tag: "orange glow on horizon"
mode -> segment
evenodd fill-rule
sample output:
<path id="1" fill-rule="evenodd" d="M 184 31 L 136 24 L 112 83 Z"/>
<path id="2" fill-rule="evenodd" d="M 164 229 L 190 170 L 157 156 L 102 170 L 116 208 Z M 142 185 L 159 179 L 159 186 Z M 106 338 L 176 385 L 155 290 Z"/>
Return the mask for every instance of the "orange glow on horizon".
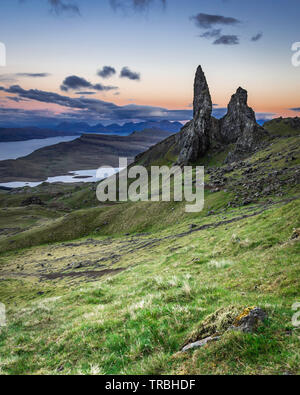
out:
<path id="1" fill-rule="evenodd" d="M 190 97 L 173 98 L 165 97 L 149 97 L 129 100 L 120 96 L 109 95 L 110 98 L 106 97 L 106 101 L 112 102 L 119 106 L 124 106 L 132 104 L 143 106 L 149 106 L 165 108 L 171 110 L 192 110 L 192 98 Z M 297 103 L 296 98 L 294 100 L 289 96 L 280 99 L 285 99 L 286 105 L 278 105 L 278 97 L 274 97 L 270 99 L 258 100 L 254 101 L 252 97 L 249 98 L 249 105 L 253 107 L 256 113 L 266 113 L 275 114 L 275 117 L 295 117 L 300 115 L 300 114 L 289 109 L 298 106 L 294 103 Z M 27 110 L 48 112 L 53 116 L 61 114 L 65 112 L 76 112 L 76 109 L 65 107 L 52 103 L 46 103 L 35 101 L 28 101 L 14 102 L 7 99 L 8 95 L 4 92 L 0 92 L 0 98 L 4 99 L 2 107 L 9 108 L 14 108 Z M 227 103 L 223 105 L 219 101 L 217 108 L 227 108 Z M 105 100 L 98 95 L 94 95 L 94 99 Z M 219 92 L 218 94 L 219 98 L 221 96 Z"/>

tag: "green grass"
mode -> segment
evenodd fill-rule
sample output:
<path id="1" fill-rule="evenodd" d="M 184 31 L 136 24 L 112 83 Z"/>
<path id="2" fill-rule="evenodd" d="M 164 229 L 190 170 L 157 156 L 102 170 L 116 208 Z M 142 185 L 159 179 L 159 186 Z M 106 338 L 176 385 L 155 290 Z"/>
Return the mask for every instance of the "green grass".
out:
<path id="1" fill-rule="evenodd" d="M 270 374 L 299 373 L 299 333 L 292 327 L 291 318 L 293 314 L 290 306 L 299 299 L 299 241 L 291 239 L 293 229 L 299 226 L 299 200 L 280 207 L 275 207 L 256 217 L 214 229 L 197 232 L 169 241 L 163 241 L 153 248 L 138 250 L 134 256 L 125 253 L 119 265 L 129 268 L 126 272 L 91 283 L 81 283 L 70 288 L 63 285 L 57 287 L 50 283 L 45 284 L 46 294 L 42 296 L 35 294 L 42 288 L 37 283 L 30 287 L 19 280 L 12 283 L 1 282 L 1 299 L 8 307 L 8 327 L 2 330 L 0 337 L 1 356 L 0 365 L 2 373 L 15 374 L 69 373 L 142 374 L 194 373 L 199 374 Z M 229 333 L 219 342 L 197 351 L 185 354 L 177 354 L 184 342 L 206 316 L 220 308 L 233 305 L 246 307 L 256 305 L 265 309 L 269 316 L 267 323 L 252 335 Z M 113 240 L 110 248 L 115 249 Z"/>
<path id="2" fill-rule="evenodd" d="M 300 124 L 299 119 L 298 117 L 298 122 L 294 122 L 295 118 L 286 118 L 284 119 L 276 119 L 269 121 L 264 124 L 264 128 L 273 136 L 282 136 L 299 135 L 300 131 Z"/>
<path id="3" fill-rule="evenodd" d="M 215 194 L 207 189 L 204 211 L 190 215 L 185 212 L 185 203 L 155 203 L 145 202 L 98 205 L 93 185 L 67 186 L 41 186 L 33 190 L 16 193 L 0 192 L 0 228 L 19 228 L 19 233 L 0 234 L 0 302 L 5 303 L 7 310 L 7 327 L 0 329 L 0 374 L 272 374 L 300 374 L 300 330 L 292 326 L 292 304 L 299 302 L 300 278 L 300 249 L 299 238 L 292 239 L 293 231 L 300 228 L 300 209 L 299 186 L 294 180 L 295 167 L 299 165 L 299 138 L 295 137 L 272 140 L 272 144 L 245 161 L 258 170 L 250 176 L 253 181 L 259 180 L 263 172 L 285 169 L 280 176 L 286 182 L 279 197 L 277 191 L 259 198 L 251 205 L 232 208 L 227 205 L 246 188 L 235 183 L 243 184 L 248 176 L 238 169 L 228 174 L 228 186 Z M 192 338 L 207 317 L 221 308 L 229 309 L 233 306 L 237 309 L 258 305 L 268 313 L 268 320 L 253 334 L 227 332 L 219 341 L 201 349 L 182 354 L 178 352 L 188 339 Z M 88 264 L 77 270 L 81 277 L 60 277 L 49 281 L 43 274 L 56 273 L 65 274 L 75 270 L 68 267 L 75 262 Z M 42 207 L 20 207 L 21 202 L 30 195 L 40 196 L 46 205 Z M 88 277 L 85 272 L 116 268 L 124 271 L 95 278 Z M 221 167 L 226 153 L 220 153 L 217 157 L 204 159 L 206 166 Z M 208 224 L 212 226 L 202 230 L 189 232 L 191 223 L 199 227 Z M 285 162 L 291 152 L 296 152 L 296 160 Z M 164 163 L 171 161 L 173 153 L 169 152 L 163 159 Z"/>

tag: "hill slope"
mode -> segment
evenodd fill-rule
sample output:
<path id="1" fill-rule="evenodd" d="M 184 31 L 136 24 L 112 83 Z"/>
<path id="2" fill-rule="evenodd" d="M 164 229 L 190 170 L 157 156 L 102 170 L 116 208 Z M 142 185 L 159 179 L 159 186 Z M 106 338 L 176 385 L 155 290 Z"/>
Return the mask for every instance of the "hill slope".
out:
<path id="1" fill-rule="evenodd" d="M 23 141 L 34 139 L 44 139 L 54 137 L 67 136 L 71 136 L 76 135 L 79 133 L 68 131 L 55 131 L 51 129 L 45 129 L 37 128 L 31 127 L 33 128 L 0 128 L 0 142 L 4 142 Z"/>
<path id="2" fill-rule="evenodd" d="M 231 168 L 227 165 L 216 164 L 217 158 L 207 163 L 207 185 L 205 210 L 197 214 L 185 214 L 184 203 L 126 203 L 97 207 L 93 185 L 49 187 L 45 185 L 33 190 L 0 192 L 2 227 L 10 228 L 0 235 L 0 299 L 7 305 L 8 325 L 0 334 L 1 373 L 36 373 L 171 374 L 299 374 L 299 334 L 292 324 L 292 306 L 298 299 L 300 269 L 299 218 L 300 201 L 299 174 L 299 136 L 273 139 L 271 145 Z M 254 334 L 228 333 L 218 342 L 192 352 L 177 354 L 182 346 L 197 333 L 203 320 L 220 309 L 224 312 L 256 305 L 264 309 L 268 315 L 268 321 Z M 25 198 L 32 195 L 41 197 L 46 205 L 17 208 Z M 85 235 L 81 240 L 70 241 Z M 21 229 L 14 229 L 17 222 Z"/>
<path id="3" fill-rule="evenodd" d="M 42 148 L 25 157 L 13 160 L 0 161 L 0 183 L 15 181 L 41 181 L 53 176 L 57 176 L 65 174 L 71 171 L 82 170 L 96 169 L 102 166 L 108 166 L 119 167 L 119 157 L 127 157 L 131 162 L 137 154 L 146 150 L 153 145 L 172 134 L 171 132 L 149 129 L 141 132 L 132 133 L 130 136 L 112 136 L 93 134 L 85 134 L 75 140 L 70 142 L 66 142 Z"/>

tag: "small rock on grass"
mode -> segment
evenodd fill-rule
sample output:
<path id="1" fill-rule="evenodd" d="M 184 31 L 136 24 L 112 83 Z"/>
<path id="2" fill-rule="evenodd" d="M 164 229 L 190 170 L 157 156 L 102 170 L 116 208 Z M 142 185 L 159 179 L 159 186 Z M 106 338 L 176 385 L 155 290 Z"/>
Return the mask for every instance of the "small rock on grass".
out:
<path id="1" fill-rule="evenodd" d="M 220 340 L 222 335 L 227 332 L 233 330 L 240 331 L 244 333 L 252 333 L 257 329 L 258 325 L 264 321 L 267 317 L 267 314 L 260 307 L 248 307 L 243 310 L 234 306 L 229 306 L 229 307 L 221 309 L 210 315 L 202 322 L 200 326 L 191 336 L 182 349 L 181 352 L 185 352 L 189 350 L 202 347 L 214 341 Z"/>
<path id="2" fill-rule="evenodd" d="M 182 349 L 182 352 L 185 352 L 189 350 L 202 347 L 208 344 L 208 343 L 220 340 L 221 337 L 219 336 L 215 336 L 217 337 L 208 337 L 202 340 L 192 343 L 189 344 Z"/>

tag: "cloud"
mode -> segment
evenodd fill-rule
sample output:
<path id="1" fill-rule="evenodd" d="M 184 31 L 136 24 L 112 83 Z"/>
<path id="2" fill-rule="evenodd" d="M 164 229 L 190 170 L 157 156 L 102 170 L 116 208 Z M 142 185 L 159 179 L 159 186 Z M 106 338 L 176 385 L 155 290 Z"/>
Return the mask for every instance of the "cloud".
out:
<path id="1" fill-rule="evenodd" d="M 122 72 L 121 70 L 120 78 L 129 78 L 127 79 L 133 80 L 140 81 L 141 77 L 140 78 L 140 73 L 135 72 L 131 71 L 128 67 L 123 67 Z"/>
<path id="2" fill-rule="evenodd" d="M 80 10 L 78 6 L 75 2 L 68 0 L 44 0 L 49 4 L 51 12 L 57 15 L 59 15 L 63 13 L 68 13 L 73 14 L 80 15 Z M 19 0 L 19 3 L 23 3 L 27 2 L 27 0 Z"/>
<path id="3" fill-rule="evenodd" d="M 150 6 L 156 2 L 162 4 L 164 8 L 167 4 L 167 0 L 107 0 L 110 4 L 114 11 L 118 11 L 120 9 L 124 11 L 129 10 L 133 10 L 137 12 L 143 12 L 149 9 Z M 50 7 L 50 10 L 53 14 L 60 15 L 63 13 L 67 13 L 75 15 L 80 15 L 80 8 L 75 0 L 43 0 L 48 3 Z M 29 1 L 27 0 L 19 0 L 20 4 Z M 102 1 L 104 0 L 97 0 Z"/>
<path id="4" fill-rule="evenodd" d="M 0 87 L 0 90 L 15 96 L 10 99 L 17 98 L 21 100 L 32 100 L 44 103 L 55 104 L 72 110 L 72 116 L 76 119 L 102 121 L 118 121 L 122 122 L 129 121 L 139 121 L 162 120 L 179 121 L 191 119 L 193 115 L 192 110 L 171 110 L 159 107 L 143 106 L 134 104 L 123 106 L 119 106 L 113 103 L 104 101 L 98 99 L 81 97 L 73 98 L 52 92 L 31 89 L 27 90 L 18 85 L 13 85 L 8 88 Z"/>
<path id="5" fill-rule="evenodd" d="M 214 29 L 207 31 L 200 35 L 200 37 L 208 39 L 217 38 L 221 36 L 221 29 Z"/>
<path id="6" fill-rule="evenodd" d="M 85 91 L 79 91 L 74 93 L 77 95 L 95 95 L 96 93 L 97 92 Z"/>
<path id="7" fill-rule="evenodd" d="M 296 108 L 298 107 L 294 108 L 290 108 L 289 110 L 296 112 L 300 112 L 300 107 Z"/>
<path id="8" fill-rule="evenodd" d="M 103 78 L 109 78 L 116 74 L 116 69 L 110 66 L 105 66 L 100 70 L 98 71 L 97 75 Z"/>
<path id="9" fill-rule="evenodd" d="M 214 15 L 202 13 L 197 14 L 199 15 L 193 16 L 191 18 L 195 23 L 197 27 L 205 29 L 210 29 L 217 25 L 228 26 L 232 26 L 240 23 L 242 22 L 237 19 L 232 17 L 227 17 L 220 15 Z"/>
<path id="10" fill-rule="evenodd" d="M 258 124 L 262 125 L 266 122 L 269 121 L 277 116 L 275 113 L 256 113 L 256 117 L 257 121 Z"/>
<path id="11" fill-rule="evenodd" d="M 61 86 L 61 90 L 66 91 L 70 90 L 69 89 L 74 90 L 82 88 L 88 88 L 92 87 L 92 84 L 83 78 L 73 75 L 74 76 L 70 76 L 66 77 Z"/>
<path id="12" fill-rule="evenodd" d="M 19 77 L 24 78 L 44 78 L 49 76 L 52 74 L 46 73 L 13 73 L 11 74 L 6 74 L 0 75 L 0 81 L 5 82 L 15 82 L 17 81 Z"/>
<path id="13" fill-rule="evenodd" d="M 78 90 L 86 88 L 99 91 L 107 91 L 114 90 L 118 89 L 118 87 L 110 86 L 105 86 L 101 84 L 95 84 L 95 85 L 91 83 L 85 79 L 74 75 L 66 77 L 61 86 L 61 90 L 66 92 L 70 90 Z"/>
<path id="14" fill-rule="evenodd" d="M 16 81 L 16 79 L 14 75 L 15 74 L 4 74 L 0 75 L 0 81 L 3 82 L 7 82 L 11 83 Z"/>
<path id="15" fill-rule="evenodd" d="M 121 8 L 123 11 L 127 9 L 134 9 L 134 10 L 139 12 L 147 10 L 150 6 L 151 4 L 155 2 L 155 0 L 110 0 L 110 4 L 112 8 L 116 11 Z M 165 7 L 167 3 L 167 0 L 158 0 L 158 2 L 163 3 L 161 4 Z"/>
<path id="16" fill-rule="evenodd" d="M 15 74 L 17 77 L 21 77 L 36 78 L 42 78 L 47 77 L 51 75 L 50 73 L 17 73 Z"/>
<path id="17" fill-rule="evenodd" d="M 93 98 L 88 98 L 82 97 L 72 98 L 51 92 L 30 89 L 26 90 L 18 85 L 14 85 L 8 88 L 0 87 L 0 90 L 15 96 L 10 96 L 9 99 L 15 101 L 32 100 L 44 103 L 60 105 L 63 111 L 59 113 L 48 110 L 27 110 L 18 108 L 0 107 L 0 125 L 7 126 L 8 124 L 13 126 L 22 125 L 33 125 L 46 126 L 51 124 L 55 125 L 59 122 L 66 121 L 105 122 L 122 122 L 159 121 L 163 120 L 176 121 L 185 121 L 193 118 L 193 110 L 170 110 L 165 108 L 148 106 L 143 106 L 134 104 L 123 106 Z M 214 104 L 213 115 L 219 119 L 226 114 L 228 108 L 216 107 Z M 275 114 L 269 113 L 257 113 L 256 116 L 260 122 L 273 118 Z M 300 111 L 300 108 L 295 108 L 294 111 Z"/>
<path id="18" fill-rule="evenodd" d="M 257 34 L 252 37 L 251 40 L 253 42 L 259 41 L 263 36 L 263 33 L 261 32 Z"/>
<path id="19" fill-rule="evenodd" d="M 238 45 L 239 43 L 239 39 L 237 35 L 223 35 L 221 36 L 212 43 L 215 45 Z"/>
<path id="20" fill-rule="evenodd" d="M 79 7 L 74 3 L 66 3 L 65 1 L 61 0 L 48 0 L 48 2 L 50 5 L 50 7 L 51 11 L 58 15 L 64 12 L 67 12 L 79 15 L 80 13 Z"/>

